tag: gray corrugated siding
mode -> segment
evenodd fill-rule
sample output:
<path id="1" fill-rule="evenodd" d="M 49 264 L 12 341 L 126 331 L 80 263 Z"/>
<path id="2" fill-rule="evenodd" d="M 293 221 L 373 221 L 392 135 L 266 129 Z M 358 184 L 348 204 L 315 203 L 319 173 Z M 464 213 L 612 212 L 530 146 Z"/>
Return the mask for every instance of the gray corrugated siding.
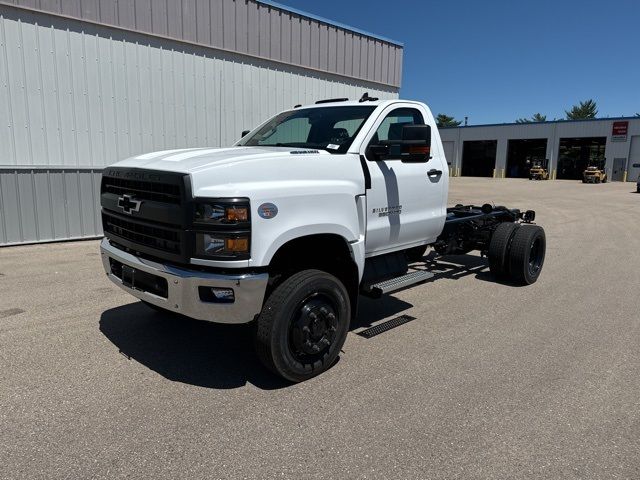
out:
<path id="1" fill-rule="evenodd" d="M 365 91 L 382 98 L 397 98 L 397 89 L 333 74 L 323 73 L 226 52 L 0 5 L 0 245 L 68 238 L 93 237 L 101 232 L 96 210 L 96 177 L 102 167 L 136 154 L 172 148 L 228 145 L 237 140 L 241 131 L 255 126 L 279 111 L 323 98 L 346 97 L 357 98 Z M 100 12 L 104 16 L 114 2 L 100 2 Z M 290 54 L 297 55 L 293 44 Z M 61 2 L 68 9 L 70 2 Z"/>
<path id="2" fill-rule="evenodd" d="M 98 200 L 101 169 L 8 169 L 0 168 L 0 245 L 8 245 L 29 242 L 95 237 L 102 234 Z"/>
<path id="3" fill-rule="evenodd" d="M 268 59 L 353 77 L 396 87 L 400 87 L 403 48 L 398 45 L 330 25 L 284 10 L 250 0 L 131 0 L 127 1 L 103 0 L 0 0 L 0 4 L 10 4 L 97 23 L 175 39 L 239 53 L 259 56 Z M 345 64 L 351 64 L 354 68 L 345 68 Z"/>

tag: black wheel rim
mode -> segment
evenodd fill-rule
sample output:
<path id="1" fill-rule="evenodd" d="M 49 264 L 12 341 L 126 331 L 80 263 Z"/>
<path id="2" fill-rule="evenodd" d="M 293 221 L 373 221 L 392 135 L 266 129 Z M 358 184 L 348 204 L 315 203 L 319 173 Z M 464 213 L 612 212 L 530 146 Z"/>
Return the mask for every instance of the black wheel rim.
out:
<path id="1" fill-rule="evenodd" d="M 329 350 L 335 339 L 338 323 L 338 310 L 334 301 L 328 295 L 321 293 L 314 293 L 299 303 L 291 320 L 289 331 L 289 345 L 291 352 L 295 358 L 303 363 L 310 363 L 321 357 Z"/>
<path id="2" fill-rule="evenodd" d="M 535 238 L 531 245 L 529 259 L 528 270 L 531 275 L 536 275 L 540 270 L 542 263 L 542 255 L 543 251 L 541 238 L 537 237 L 539 238 Z"/>

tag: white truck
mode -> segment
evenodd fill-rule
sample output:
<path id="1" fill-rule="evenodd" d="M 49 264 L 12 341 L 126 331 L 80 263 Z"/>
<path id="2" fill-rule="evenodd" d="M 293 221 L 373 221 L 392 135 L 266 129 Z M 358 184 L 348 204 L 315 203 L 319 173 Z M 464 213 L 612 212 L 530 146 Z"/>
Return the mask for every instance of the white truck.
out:
<path id="1" fill-rule="evenodd" d="M 293 382 L 303 381 L 328 369 L 336 360 L 356 312 L 360 294 L 375 297 L 419 283 L 433 276 L 429 271 L 410 267 L 431 247 L 439 254 L 464 254 L 476 249 L 487 257 L 491 273 L 505 281 L 526 286 L 536 281 L 543 266 L 546 242 L 543 229 L 533 224 L 535 212 L 488 205 L 447 207 L 449 171 L 432 113 L 424 103 L 400 100 L 379 101 L 364 94 L 360 100 L 332 99 L 284 111 L 247 133 L 231 148 L 196 148 L 149 153 L 125 160 L 104 169 L 101 185 L 102 220 L 105 236 L 101 244 L 102 263 L 110 280 L 151 307 L 176 312 L 195 319 L 224 323 L 254 323 L 256 350 L 261 361 L 274 372 Z"/>

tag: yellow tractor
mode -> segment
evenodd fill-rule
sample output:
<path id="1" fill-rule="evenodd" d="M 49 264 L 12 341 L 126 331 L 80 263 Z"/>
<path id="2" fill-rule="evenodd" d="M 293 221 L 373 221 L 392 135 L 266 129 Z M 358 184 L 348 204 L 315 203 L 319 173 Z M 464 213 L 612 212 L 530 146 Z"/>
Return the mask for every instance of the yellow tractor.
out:
<path id="1" fill-rule="evenodd" d="M 590 165 L 584 170 L 583 174 L 582 183 L 607 183 L 607 176 L 606 171 L 604 167 L 605 165 L 606 159 L 602 159 L 600 160 L 590 162 Z"/>
<path id="2" fill-rule="evenodd" d="M 535 160 L 533 161 L 529 171 L 529 180 L 549 180 L 549 172 L 547 167 L 548 165 L 548 159 L 543 160 Z"/>

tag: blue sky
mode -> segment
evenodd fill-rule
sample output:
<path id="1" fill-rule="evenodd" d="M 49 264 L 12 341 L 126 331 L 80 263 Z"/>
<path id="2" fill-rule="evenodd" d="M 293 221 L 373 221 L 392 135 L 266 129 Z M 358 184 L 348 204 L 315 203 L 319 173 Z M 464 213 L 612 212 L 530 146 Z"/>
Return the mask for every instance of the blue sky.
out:
<path id="1" fill-rule="evenodd" d="M 470 124 L 504 123 L 539 112 L 551 119 L 564 117 L 564 111 L 579 101 L 593 98 L 598 104 L 600 117 L 630 116 L 640 112 L 640 0 L 593 1 L 563 0 L 512 1 L 472 0 L 457 1 L 399 0 L 278 0 L 279 3 L 403 42 L 405 51 L 401 97 L 426 101 L 435 113 L 446 113 L 460 119 L 467 114 Z"/>

